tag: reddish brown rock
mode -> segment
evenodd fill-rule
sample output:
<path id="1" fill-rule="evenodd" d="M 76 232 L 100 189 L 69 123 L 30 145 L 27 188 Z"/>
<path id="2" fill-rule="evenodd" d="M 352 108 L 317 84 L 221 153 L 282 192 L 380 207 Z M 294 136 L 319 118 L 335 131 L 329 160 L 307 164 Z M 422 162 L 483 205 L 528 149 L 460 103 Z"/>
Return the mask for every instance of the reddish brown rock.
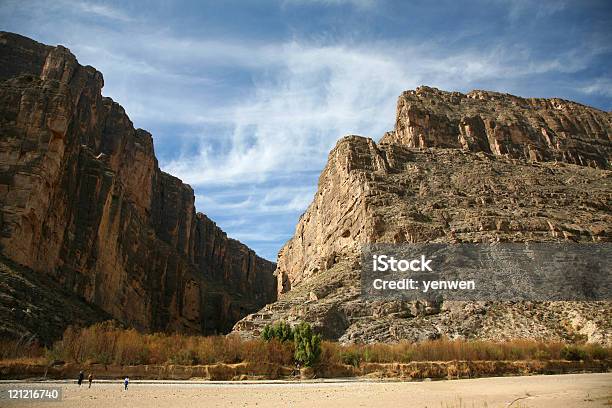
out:
<path id="1" fill-rule="evenodd" d="M 82 67 L 67 48 L 45 46 L 15 34 L 0 33 L 0 60 L 9 62 L 0 71 L 0 246 L 5 256 L 37 272 L 48 274 L 63 286 L 123 322 L 143 330 L 171 330 L 205 333 L 225 332 L 241 317 L 276 298 L 275 265 L 259 257 L 246 246 L 230 238 L 203 214 L 195 212 L 193 190 L 175 177 L 160 171 L 154 152 L 152 136 L 144 130 L 135 129 L 122 107 L 101 94 L 103 75 L 91 67 Z"/>

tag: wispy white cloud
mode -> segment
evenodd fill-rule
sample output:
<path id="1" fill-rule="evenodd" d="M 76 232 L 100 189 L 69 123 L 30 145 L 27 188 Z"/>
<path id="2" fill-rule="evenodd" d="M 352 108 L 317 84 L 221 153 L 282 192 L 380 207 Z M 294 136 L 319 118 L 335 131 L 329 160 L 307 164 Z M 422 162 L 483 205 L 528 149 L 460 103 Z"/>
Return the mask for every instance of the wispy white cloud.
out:
<path id="1" fill-rule="evenodd" d="M 64 3 L 65 6 L 74 7 L 78 9 L 79 11 L 110 19 L 117 20 L 124 22 L 132 21 L 132 18 L 119 8 L 115 7 L 105 4 L 81 1 L 69 1 L 67 2 L 63 1 L 59 3 Z"/>
<path id="2" fill-rule="evenodd" d="M 423 84 L 428 84 L 447 89 L 468 89 L 478 81 L 500 78 L 507 82 L 527 76 L 549 72 L 573 72 L 583 68 L 587 60 L 573 57 L 572 62 L 560 63 L 567 55 L 559 55 L 549 59 L 537 59 L 520 50 L 510 53 L 504 52 L 502 45 L 486 50 L 469 50 L 441 55 L 428 51 L 430 44 L 416 45 L 369 44 L 357 46 L 330 46 L 292 42 L 277 46 L 273 53 L 276 57 L 271 63 L 275 73 L 274 77 L 257 79 L 249 96 L 223 108 L 233 131 L 228 137 L 228 148 L 223 151 L 212 149 L 204 144 L 199 151 L 189 153 L 164 164 L 166 169 L 197 185 L 225 183 L 264 182 L 270 174 L 320 169 L 330 148 L 341 135 L 354 133 L 377 138 L 393 126 L 395 101 L 401 91 Z"/>
<path id="3" fill-rule="evenodd" d="M 394 101 L 405 80 L 396 64 L 379 57 L 360 53 L 343 47 L 321 47 L 291 43 L 278 46 L 276 54 L 283 63 L 272 78 L 257 78 L 250 96 L 226 107 L 234 130 L 229 136 L 230 148 L 222 152 L 203 147 L 197 154 L 179 158 L 166 164 L 167 169 L 183 176 L 195 184 L 259 181 L 265 181 L 270 173 L 320 169 L 329 149 L 338 137 L 346 133 L 357 132 L 377 137 L 393 123 Z"/>
<path id="4" fill-rule="evenodd" d="M 119 23 L 127 23 L 134 22 L 136 19 L 129 15 L 121 6 L 115 5 L 107 1 L 83 0 L 56 0 L 52 1 L 40 0 L 3 0 L 0 4 L 0 13 L 12 16 L 22 13 L 26 13 L 30 18 L 30 24 L 37 24 L 42 27 L 52 24 L 58 32 L 71 28 L 64 23 L 71 23 L 70 19 L 86 17 L 101 19 L 108 22 Z M 40 21 L 45 18 L 47 21 Z"/>
<path id="5" fill-rule="evenodd" d="M 540 0 L 536 2 L 529 0 L 501 0 L 501 3 L 507 7 L 509 20 L 518 21 L 520 18 L 524 18 L 527 14 L 530 18 L 542 18 L 550 16 L 563 10 L 568 7 L 568 2 L 564 0 Z"/>
<path id="6" fill-rule="evenodd" d="M 206 194 L 199 194 L 196 198 L 200 209 L 207 211 L 222 212 L 227 215 L 239 215 L 245 213 L 251 213 L 273 215 L 292 213 L 296 211 L 303 211 L 313 198 L 315 186 L 311 185 L 293 185 L 279 184 L 269 186 L 263 189 L 254 188 L 248 189 L 238 189 L 228 192 L 223 191 L 217 192 L 214 196 Z"/>
<path id="7" fill-rule="evenodd" d="M 579 87 L 578 88 L 579 91 L 588 94 L 602 95 L 603 96 L 612 97 L 612 79 L 609 77 L 600 77 L 594 79 L 587 84 Z"/>
<path id="8" fill-rule="evenodd" d="M 355 7 L 359 9 L 369 9 L 376 5 L 377 0 L 281 0 L 283 5 L 317 5 L 332 6 L 349 5 Z"/>

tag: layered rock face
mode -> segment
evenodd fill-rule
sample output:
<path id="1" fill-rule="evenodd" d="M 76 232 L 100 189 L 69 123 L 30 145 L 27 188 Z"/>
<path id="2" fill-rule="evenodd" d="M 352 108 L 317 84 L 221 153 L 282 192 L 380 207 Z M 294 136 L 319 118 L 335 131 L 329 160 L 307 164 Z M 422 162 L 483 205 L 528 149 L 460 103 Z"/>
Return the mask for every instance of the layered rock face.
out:
<path id="1" fill-rule="evenodd" d="M 380 142 L 395 143 L 411 147 L 447 147 L 494 154 L 515 158 L 542 161 L 554 160 L 586 166 L 610 169 L 610 158 L 612 151 L 610 114 L 573 102 L 560 99 L 523 98 L 511 95 L 477 90 L 464 94 L 457 92 L 446 92 L 427 87 L 421 87 L 416 90 L 403 92 L 398 101 L 395 130 L 386 134 Z"/>
<path id="2" fill-rule="evenodd" d="M 280 250 L 277 269 L 279 300 L 236 324 L 234 330 L 246 336 L 257 335 L 265 323 L 277 320 L 310 321 L 327 337 L 347 342 L 418 340 L 443 336 L 499 339 L 504 338 L 581 339 L 610 344 L 612 309 L 607 302 L 556 302 L 546 303 L 446 302 L 442 303 L 365 301 L 360 295 L 360 246 L 365 243 L 574 241 L 581 242 L 609 242 L 612 237 L 612 173 L 608 170 L 610 159 L 611 115 L 576 103 L 554 100 L 526 100 L 513 96 L 475 91 L 468 95 L 481 95 L 482 99 L 424 88 L 401 95 L 398 105 L 397 129 L 386 134 L 378 144 L 368 138 L 349 136 L 341 139 L 331 152 L 312 203 L 300 219 L 294 237 Z M 562 127 L 549 125 L 546 132 L 557 141 L 551 147 L 543 143 L 534 118 L 553 123 L 553 106 L 564 106 Z M 465 119 L 478 117 L 486 124 L 481 133 L 462 127 Z M 519 105 L 511 116 L 500 107 Z M 478 141 L 477 146 L 461 144 L 461 140 Z M 577 110 L 576 118 L 569 113 Z"/>
<path id="3" fill-rule="evenodd" d="M 230 238 L 204 215 L 195 211 L 193 190 L 175 177 L 159 170 L 151 135 L 142 129 L 135 129 L 122 107 L 101 94 L 103 75 L 91 67 L 82 67 L 67 48 L 46 46 L 14 34 L 0 32 L 0 59 L 5 62 L 0 70 L 0 245 L 4 256 L 34 271 L 49 275 L 66 289 L 100 308 L 118 320 L 143 330 L 172 330 L 205 333 L 225 332 L 241 317 L 276 298 L 275 265 L 259 257 L 248 247 Z"/>

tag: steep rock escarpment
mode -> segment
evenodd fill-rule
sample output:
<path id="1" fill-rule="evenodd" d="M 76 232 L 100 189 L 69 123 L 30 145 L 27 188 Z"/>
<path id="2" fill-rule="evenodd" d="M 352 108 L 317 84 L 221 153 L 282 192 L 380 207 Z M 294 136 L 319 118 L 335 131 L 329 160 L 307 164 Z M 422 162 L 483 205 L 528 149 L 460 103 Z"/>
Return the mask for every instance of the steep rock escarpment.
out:
<path id="1" fill-rule="evenodd" d="M 142 330 L 172 330 L 199 333 L 226 332 L 240 318 L 274 300 L 276 295 L 275 265 L 259 257 L 248 247 L 230 238 L 204 215 L 195 211 L 193 190 L 177 178 L 160 171 L 155 156 L 151 134 L 141 129 L 135 129 L 122 107 L 102 94 L 103 77 L 95 68 L 81 66 L 67 48 L 43 45 L 14 34 L 0 32 L 0 60 L 5 62 L 0 70 L 0 243 L 2 254 L 18 264 L 51 277 L 67 291 L 84 299 L 118 320 Z"/>
<path id="2" fill-rule="evenodd" d="M 427 87 L 421 87 L 416 90 L 404 92 L 398 99 L 395 129 L 384 136 L 380 142 L 400 144 L 411 147 L 440 147 L 455 148 L 536 161 L 557 161 L 607 169 L 611 166 L 612 143 L 610 139 L 611 114 L 563 99 L 524 98 L 493 92 L 477 90 L 464 94 L 457 92 L 446 92 Z"/>
<path id="3" fill-rule="evenodd" d="M 610 344 L 612 309 L 608 302 L 447 302 L 436 304 L 426 302 L 366 301 L 360 297 L 360 246 L 365 243 L 576 241 L 581 242 L 609 242 L 612 238 L 612 173 L 607 169 L 610 159 L 611 115 L 582 105 L 554 100 L 535 100 L 534 112 L 508 117 L 500 107 L 527 100 L 508 95 L 478 92 L 469 95 L 491 95 L 492 101 L 476 98 L 463 113 L 460 102 L 450 106 L 448 99 L 453 97 L 462 102 L 468 96 L 425 88 L 403 94 L 399 101 L 397 128 L 384 136 L 380 143 L 356 135 L 342 138 L 329 155 L 328 163 L 321 175 L 314 200 L 299 220 L 295 234 L 280 251 L 277 263 L 279 300 L 237 323 L 234 330 L 246 336 L 257 335 L 266 323 L 277 320 L 308 320 L 327 337 L 347 342 L 418 340 L 443 336 L 497 339 L 505 338 L 580 339 Z M 492 103 L 498 108 L 495 128 L 522 129 L 522 133 L 506 139 L 484 134 L 480 148 L 459 145 L 461 133 L 453 124 L 461 123 L 460 117 L 486 117 Z M 526 125 L 533 116 L 544 115 L 537 106 L 552 106 L 556 103 L 580 111 L 575 120 L 566 111 L 563 128 L 550 126 L 549 134 L 564 140 L 580 140 L 579 146 L 571 149 L 566 142 L 559 142 L 549 150 L 531 139 L 537 132 Z M 422 104 L 415 99 L 407 109 L 406 97 L 427 93 Z M 524 155 L 530 148 L 541 152 L 534 156 Z M 407 117 L 406 112 L 419 112 L 417 119 Z M 526 101 L 519 109 L 529 109 Z"/>

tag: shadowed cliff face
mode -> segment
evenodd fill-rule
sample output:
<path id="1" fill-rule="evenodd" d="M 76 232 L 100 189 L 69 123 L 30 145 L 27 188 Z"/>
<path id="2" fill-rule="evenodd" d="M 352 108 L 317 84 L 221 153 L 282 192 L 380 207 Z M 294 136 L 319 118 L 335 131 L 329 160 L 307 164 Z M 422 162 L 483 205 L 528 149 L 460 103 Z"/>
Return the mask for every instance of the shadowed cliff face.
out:
<path id="1" fill-rule="evenodd" d="M 421 340 L 440 336 L 489 339 L 526 338 L 569 340 L 580 339 L 611 344 L 612 309 L 609 302 L 515 302 L 447 302 L 436 304 L 426 302 L 366 301 L 360 297 L 360 246 L 366 243 L 577 241 L 582 242 L 610 242 L 612 238 L 612 173 L 608 170 L 611 157 L 612 114 L 567 101 L 519 98 L 509 95 L 476 91 L 467 95 L 438 91 L 430 87 L 404 93 L 399 99 L 395 131 L 386 134 L 379 143 L 361 136 L 348 136 L 340 140 L 330 153 L 327 164 L 319 179 L 318 190 L 312 202 L 299 221 L 294 235 L 279 252 L 277 269 L 279 300 L 237 323 L 234 330 L 246 336 L 257 335 L 266 322 L 283 319 L 292 322 L 306 320 L 327 337 L 347 342 Z"/>
<path id="2" fill-rule="evenodd" d="M 206 216 L 195 211 L 193 189 L 175 177 L 160 171 L 154 153 L 152 137 L 148 132 L 134 128 L 122 107 L 101 94 L 103 75 L 91 67 L 82 67 L 67 48 L 45 46 L 15 34 L 0 33 L 0 167 L 0 246 L 5 256 L 35 271 L 50 275 L 65 288 L 99 307 L 117 319 L 142 330 L 173 330 L 200 333 L 226 332 L 241 317 L 276 299 L 275 265 L 259 257 L 248 247 L 230 238 Z"/>

